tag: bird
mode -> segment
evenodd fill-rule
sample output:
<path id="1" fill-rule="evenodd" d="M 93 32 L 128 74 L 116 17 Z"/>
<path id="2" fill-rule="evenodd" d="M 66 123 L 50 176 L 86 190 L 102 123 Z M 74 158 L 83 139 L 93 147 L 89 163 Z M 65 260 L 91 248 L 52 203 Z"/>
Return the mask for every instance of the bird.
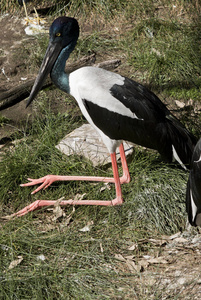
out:
<path id="1" fill-rule="evenodd" d="M 192 159 L 191 167 L 187 184 L 186 195 L 186 210 L 188 214 L 188 218 L 189 222 L 192 226 L 201 226 L 201 138 L 200 138 L 195 147 L 193 152 Z"/>
<path id="2" fill-rule="evenodd" d="M 130 182 L 130 175 L 125 155 L 123 144 L 124 140 L 149 148 L 157 150 L 165 161 L 170 162 L 174 159 L 178 161 L 185 169 L 190 163 L 194 147 L 196 143 L 196 139 L 168 109 L 166 105 L 152 92 L 141 84 L 119 74 L 93 66 L 86 66 L 78 69 L 69 74 L 65 73 L 65 65 L 70 54 L 75 48 L 79 35 L 79 26 L 78 21 L 74 18 L 65 16 L 61 16 L 54 20 L 49 30 L 49 43 L 44 58 L 27 102 L 28 107 L 40 90 L 49 73 L 53 82 L 58 88 L 74 97 L 87 121 L 95 128 L 100 135 L 110 154 L 113 172 L 113 177 L 68 176 L 48 175 L 38 179 L 28 178 L 28 182 L 20 185 L 23 187 L 41 184 L 31 193 L 34 194 L 40 190 L 46 188 L 56 181 L 81 180 L 111 182 L 115 184 L 116 194 L 116 198 L 112 200 L 62 200 L 59 205 L 65 205 L 69 204 L 78 205 L 100 205 L 107 206 L 122 205 L 123 199 L 121 188 L 121 184 Z M 45 200 L 37 200 L 13 215 L 14 216 L 21 216 L 43 206 L 52 205 L 57 201 Z M 122 166 L 123 175 L 119 177 L 116 155 L 116 148 L 119 148 Z"/>

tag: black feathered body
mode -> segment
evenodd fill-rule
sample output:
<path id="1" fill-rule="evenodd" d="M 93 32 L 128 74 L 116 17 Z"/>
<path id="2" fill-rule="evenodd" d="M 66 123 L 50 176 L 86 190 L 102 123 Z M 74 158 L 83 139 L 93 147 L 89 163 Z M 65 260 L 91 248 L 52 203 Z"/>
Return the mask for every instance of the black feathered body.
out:
<path id="1" fill-rule="evenodd" d="M 179 121 L 170 112 L 155 94 L 140 84 L 132 80 L 117 74 L 101 69 L 93 67 L 85 67 L 75 71 L 69 75 L 70 94 L 74 96 L 78 103 L 82 112 L 86 118 L 100 133 L 110 153 L 114 152 L 117 145 L 123 140 L 135 143 L 158 151 L 161 155 L 163 159 L 170 162 L 175 157 L 180 163 L 185 165 L 190 163 L 195 142 L 195 139 Z"/>

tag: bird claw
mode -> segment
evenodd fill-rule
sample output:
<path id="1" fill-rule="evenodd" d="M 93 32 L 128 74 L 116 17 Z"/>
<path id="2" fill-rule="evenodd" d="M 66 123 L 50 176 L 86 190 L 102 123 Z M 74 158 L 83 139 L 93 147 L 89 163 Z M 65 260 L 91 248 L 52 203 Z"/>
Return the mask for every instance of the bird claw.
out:
<path id="1" fill-rule="evenodd" d="M 2 217 L 1 218 L 6 220 L 10 220 L 14 218 L 23 216 L 28 213 L 32 211 L 37 210 L 39 207 L 40 209 L 40 204 L 41 200 L 37 200 L 35 201 L 22 209 L 16 213 L 14 213 L 10 215 Z"/>
<path id="2" fill-rule="evenodd" d="M 14 214 L 14 216 L 18 216 L 16 217 L 22 216 L 26 214 L 31 211 L 33 211 L 39 208 L 40 207 L 39 202 L 40 204 L 41 200 L 36 200 L 36 201 L 27 206 L 21 210 Z"/>
<path id="3" fill-rule="evenodd" d="M 46 189 L 48 187 L 55 181 L 56 181 L 55 176 L 53 175 L 47 175 L 41 178 L 37 179 L 28 178 L 28 179 L 30 182 L 24 184 L 20 184 L 21 188 L 22 187 L 32 186 L 38 184 L 42 184 L 39 187 L 34 190 L 31 194 L 35 194 L 36 193 L 42 189 Z"/>

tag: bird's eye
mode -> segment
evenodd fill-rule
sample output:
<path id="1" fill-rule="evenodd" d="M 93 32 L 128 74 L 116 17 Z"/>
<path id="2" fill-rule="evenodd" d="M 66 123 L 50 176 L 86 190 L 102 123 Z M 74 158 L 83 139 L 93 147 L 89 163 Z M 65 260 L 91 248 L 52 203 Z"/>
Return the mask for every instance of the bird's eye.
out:
<path id="1" fill-rule="evenodd" d="M 61 33 L 59 32 L 55 34 L 57 35 L 55 36 L 60 37 L 61 35 Z"/>

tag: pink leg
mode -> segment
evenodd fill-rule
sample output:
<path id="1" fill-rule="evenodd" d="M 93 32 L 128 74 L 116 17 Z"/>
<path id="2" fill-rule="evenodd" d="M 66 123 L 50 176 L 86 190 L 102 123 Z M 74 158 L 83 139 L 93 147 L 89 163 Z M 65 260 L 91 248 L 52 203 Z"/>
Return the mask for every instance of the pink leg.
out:
<path id="1" fill-rule="evenodd" d="M 119 147 L 121 160 L 123 171 L 123 175 L 120 179 L 120 183 L 129 183 L 130 181 L 130 176 L 128 167 L 127 163 L 124 149 L 123 144 L 123 142 Z"/>
<path id="2" fill-rule="evenodd" d="M 96 181 L 111 182 L 115 183 L 116 194 L 116 198 L 110 201 L 94 200 L 64 200 L 60 202 L 60 205 L 97 205 L 108 206 L 119 205 L 123 203 L 122 193 L 121 188 L 121 183 L 128 182 L 130 181 L 130 177 L 126 160 L 124 149 L 122 143 L 119 148 L 120 148 L 120 152 L 123 169 L 123 177 L 119 178 L 118 168 L 116 158 L 116 153 L 109 154 L 111 155 L 112 166 L 114 178 L 102 177 L 96 177 L 74 176 L 66 176 L 48 175 L 42 178 L 38 179 L 28 179 L 32 182 L 25 184 L 20 185 L 23 186 L 30 186 L 34 185 L 38 183 L 43 183 L 37 189 L 32 192 L 32 195 L 38 191 L 43 188 L 47 188 L 52 182 L 60 180 L 85 180 Z M 45 206 L 53 205 L 58 201 L 41 200 L 37 200 L 16 213 L 12 215 L 13 217 L 18 216 L 22 216 L 26 214 L 31 211 L 38 209 Z"/>
<path id="3" fill-rule="evenodd" d="M 58 181 L 87 181 L 106 182 L 115 183 L 115 181 L 114 177 L 104 177 L 84 176 L 72 176 L 52 175 L 47 175 L 43 177 L 38 179 L 34 179 L 28 178 L 30 182 L 23 184 L 19 185 L 23 187 L 24 187 L 36 185 L 36 184 L 42 184 L 31 193 L 31 194 L 35 194 L 36 193 L 42 189 L 45 189 L 50 186 L 53 182 Z M 124 150 L 123 144 L 121 144 L 119 148 L 120 152 L 121 161 L 123 169 L 123 175 L 120 179 L 120 183 L 129 183 L 130 181 L 130 176 Z M 115 155 L 115 159 L 116 161 L 116 157 Z"/>

